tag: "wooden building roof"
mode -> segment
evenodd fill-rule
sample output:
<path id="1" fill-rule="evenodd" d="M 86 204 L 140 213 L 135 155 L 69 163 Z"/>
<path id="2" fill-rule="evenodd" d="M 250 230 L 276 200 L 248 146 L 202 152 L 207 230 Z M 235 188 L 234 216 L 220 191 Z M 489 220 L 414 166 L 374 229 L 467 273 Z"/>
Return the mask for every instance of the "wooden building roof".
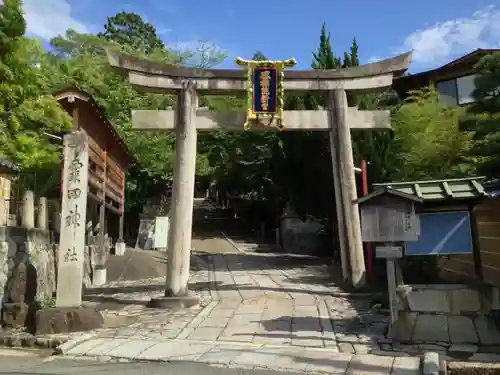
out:
<path id="1" fill-rule="evenodd" d="M 478 49 L 470 53 L 454 60 L 442 66 L 432 70 L 422 72 L 415 74 L 411 74 L 395 78 L 393 82 L 393 88 L 399 95 L 403 97 L 407 95 L 408 91 L 424 87 L 436 82 L 460 77 L 466 75 L 472 74 L 474 71 L 474 67 L 479 61 L 484 56 L 495 53 L 500 52 L 500 49 Z"/>
<path id="2" fill-rule="evenodd" d="M 70 87 L 63 90 L 57 91 L 53 95 L 58 102 L 67 110 L 70 115 L 72 115 L 71 107 L 72 107 L 76 100 L 81 101 L 87 104 L 89 108 L 93 110 L 100 120 L 99 126 L 102 126 L 107 136 L 107 142 L 111 142 L 115 143 L 122 154 L 126 163 L 125 167 L 135 162 L 135 158 L 126 145 L 123 139 L 119 135 L 114 127 L 106 116 L 104 111 L 98 103 L 94 100 L 90 94 L 82 90 L 72 87 Z"/>
<path id="3" fill-rule="evenodd" d="M 376 189 L 388 187 L 406 194 L 415 196 L 421 199 L 425 202 L 432 202 L 456 200 L 470 199 L 474 199 L 487 196 L 487 194 L 482 184 L 484 177 L 471 177 L 473 178 L 451 179 L 420 181 L 398 182 L 378 183 L 372 185 Z"/>

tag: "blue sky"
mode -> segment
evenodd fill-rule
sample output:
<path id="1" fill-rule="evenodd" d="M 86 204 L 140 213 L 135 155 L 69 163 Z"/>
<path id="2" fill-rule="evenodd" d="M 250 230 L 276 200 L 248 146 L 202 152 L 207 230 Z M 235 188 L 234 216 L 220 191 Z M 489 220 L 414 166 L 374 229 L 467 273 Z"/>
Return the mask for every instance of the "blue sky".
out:
<path id="1" fill-rule="evenodd" d="M 228 53 L 229 57 L 219 67 L 230 68 L 235 67 L 234 60 L 236 56 L 250 59 L 256 50 L 261 50 L 269 59 L 283 59 L 294 57 L 298 60 L 298 67 L 306 69 L 311 65 L 312 52 L 318 45 L 321 25 L 325 21 L 331 34 L 332 46 L 337 55 L 342 55 L 349 47 L 354 36 L 358 40 L 361 63 L 366 63 L 385 58 L 410 50 L 414 50 L 413 61 L 409 71 L 416 72 L 436 67 L 477 48 L 500 48 L 500 0 L 424 0 L 403 2 L 394 0 L 325 0 L 293 1 L 277 0 L 265 2 L 218 0 L 205 1 L 195 0 L 24 0 L 29 33 L 46 40 L 71 28 L 81 32 L 96 32 L 102 29 L 107 17 L 123 10 L 138 13 L 154 25 L 167 45 L 181 48 L 194 46 L 201 40 L 208 41 Z M 256 14 L 265 16 L 257 19 Z"/>

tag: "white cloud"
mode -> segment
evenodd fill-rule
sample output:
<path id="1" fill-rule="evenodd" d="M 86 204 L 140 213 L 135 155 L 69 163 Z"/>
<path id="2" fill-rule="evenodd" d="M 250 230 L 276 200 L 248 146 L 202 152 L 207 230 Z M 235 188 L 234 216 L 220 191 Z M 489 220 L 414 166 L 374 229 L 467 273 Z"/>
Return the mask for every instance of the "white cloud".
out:
<path id="1" fill-rule="evenodd" d="M 423 68 L 434 68 L 447 63 L 454 59 L 480 48 L 500 48 L 500 40 L 497 36 L 500 32 L 500 11 L 495 5 L 490 5 L 473 13 L 470 17 L 466 17 L 438 22 L 431 26 L 417 30 L 406 37 L 401 45 L 386 55 L 369 57 L 368 62 L 375 62 L 404 52 L 413 51 L 412 62 L 413 67 L 418 66 L 419 70 Z"/>
<path id="2" fill-rule="evenodd" d="M 477 11 L 469 17 L 439 22 L 430 27 L 416 31 L 406 37 L 402 46 L 397 52 L 413 50 L 413 61 L 418 64 L 427 65 L 438 65 L 446 63 L 461 55 L 469 53 L 478 48 L 496 48 L 500 47 L 498 36 L 498 32 L 500 32 L 500 11 L 493 4 L 483 9 Z"/>
<path id="3" fill-rule="evenodd" d="M 67 0 L 24 0 L 24 6 L 25 16 L 27 24 L 27 31 L 28 33 L 41 38 L 47 40 L 59 35 L 64 35 L 67 29 L 72 29 L 83 34 L 89 31 L 86 25 L 72 17 L 71 12 L 71 7 Z"/>

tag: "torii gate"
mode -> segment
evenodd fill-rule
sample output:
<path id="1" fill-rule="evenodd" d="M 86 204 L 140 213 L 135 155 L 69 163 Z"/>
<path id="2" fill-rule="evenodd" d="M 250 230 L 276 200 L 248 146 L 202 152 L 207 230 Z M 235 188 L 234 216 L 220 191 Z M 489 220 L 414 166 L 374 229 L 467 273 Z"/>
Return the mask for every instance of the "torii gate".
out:
<path id="1" fill-rule="evenodd" d="M 190 256 L 197 139 L 197 131 L 212 131 L 218 128 L 234 131 L 244 130 L 244 125 L 248 119 L 248 112 L 236 111 L 225 113 L 212 112 L 205 108 L 198 108 L 198 95 L 228 95 L 251 91 L 251 75 L 243 70 L 207 69 L 190 68 L 150 62 L 112 51 L 106 51 L 110 65 L 128 73 L 129 82 L 139 90 L 158 93 L 169 93 L 178 95 L 177 109 L 173 110 L 132 110 L 132 124 L 134 129 L 146 131 L 170 131 L 175 129 L 176 139 L 176 157 L 173 182 L 171 222 L 168 237 L 168 259 L 166 285 L 166 297 L 187 297 Z M 293 70 L 282 72 L 287 62 L 264 62 L 264 66 L 278 65 L 281 69 L 276 72 L 284 78 L 280 81 L 279 90 L 292 94 L 299 94 L 311 91 L 328 93 L 328 110 L 317 110 L 285 111 L 281 113 L 285 131 L 329 131 L 330 141 L 343 273 L 356 288 L 365 284 L 365 271 L 350 130 L 367 130 L 390 129 L 390 111 L 360 111 L 354 107 L 348 108 L 346 92 L 377 92 L 391 86 L 394 75 L 405 73 L 411 60 L 411 52 L 396 57 L 367 65 L 334 70 Z M 256 120 L 257 126 L 253 125 L 251 131 L 264 130 L 270 120 Z M 240 61 L 254 66 L 256 62 Z"/>

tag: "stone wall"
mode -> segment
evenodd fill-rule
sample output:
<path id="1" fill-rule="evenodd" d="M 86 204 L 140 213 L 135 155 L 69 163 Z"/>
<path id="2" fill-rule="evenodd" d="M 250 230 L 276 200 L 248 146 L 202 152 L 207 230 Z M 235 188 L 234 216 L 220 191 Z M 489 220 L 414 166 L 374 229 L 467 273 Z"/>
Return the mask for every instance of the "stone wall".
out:
<path id="1" fill-rule="evenodd" d="M 399 318 L 395 324 L 392 333 L 393 339 L 405 343 L 432 344 L 437 345 L 470 344 L 500 348 L 500 332 L 494 317 L 500 310 L 500 304 L 498 288 L 475 289 L 465 285 L 406 285 L 398 287 L 398 302 Z"/>
<path id="2" fill-rule="evenodd" d="M 51 233 L 47 230 L 22 228 L 18 227 L 0 227 L 0 300 L 2 304 L 10 301 L 14 292 L 15 277 L 15 271 L 21 263 L 26 265 L 26 291 L 25 300 L 28 305 L 36 300 L 42 302 L 52 300 L 56 292 L 57 258 L 57 246 L 52 239 Z M 85 246 L 84 275 L 83 283 L 86 287 L 91 286 L 92 278 L 96 265 L 101 263 L 95 245 Z"/>
<path id="3" fill-rule="evenodd" d="M 26 191 L 22 201 L 16 202 L 13 216 L 7 208 L 6 200 L 0 196 L 0 306 L 3 318 L 9 303 L 19 303 L 29 305 L 35 301 L 46 303 L 53 301 L 56 291 L 58 238 L 49 226 L 49 212 L 46 198 L 39 198 L 36 206 L 33 192 Z M 87 236 L 84 251 L 84 270 L 83 283 L 86 287 L 91 286 L 96 269 L 104 268 L 111 246 L 111 239 L 106 237 L 103 247 L 96 236 Z M 55 215 L 52 221 L 52 228 L 58 228 L 60 223 L 59 213 L 57 209 L 52 211 Z"/>
<path id="4" fill-rule="evenodd" d="M 0 227 L 0 263 L 2 266 L 0 273 L 0 292 L 2 302 L 6 302 L 10 300 L 14 281 L 13 275 L 16 268 L 22 263 L 26 265 L 27 277 L 26 284 L 26 302 L 29 303 L 35 300 L 42 300 L 46 298 L 50 298 L 55 290 L 56 282 L 56 260 L 55 253 L 56 249 L 50 238 L 50 232 L 46 230 L 15 227 Z"/>

